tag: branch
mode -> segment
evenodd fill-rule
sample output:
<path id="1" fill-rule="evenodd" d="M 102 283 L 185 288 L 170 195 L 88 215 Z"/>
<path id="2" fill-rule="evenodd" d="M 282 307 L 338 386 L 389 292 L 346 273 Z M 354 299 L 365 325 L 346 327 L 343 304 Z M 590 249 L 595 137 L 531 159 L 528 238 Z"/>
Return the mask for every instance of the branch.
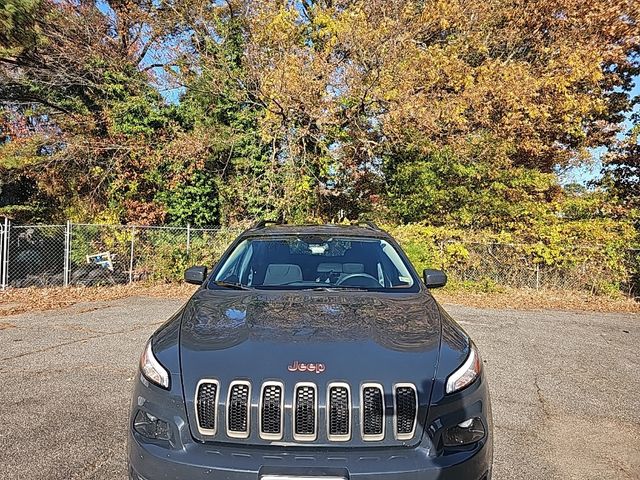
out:
<path id="1" fill-rule="evenodd" d="M 23 65 L 20 62 L 14 59 L 7 58 L 3 57 L 0 57 L 0 62 L 8 63 L 14 65 L 19 66 Z"/>
<path id="2" fill-rule="evenodd" d="M 145 72 L 152 69 L 157 68 L 162 68 L 168 66 L 177 66 L 177 64 L 173 63 L 153 63 L 155 64 L 151 64 L 140 70 L 141 72 Z"/>
<path id="3" fill-rule="evenodd" d="M 155 42 L 158 38 L 158 35 L 152 35 L 144 45 L 141 50 L 138 56 L 137 55 L 136 63 L 138 64 L 143 61 L 144 58 L 148 52 L 151 47 Z"/>
<path id="4" fill-rule="evenodd" d="M 40 104 L 69 115 L 73 114 L 72 112 L 61 106 L 48 101 L 38 97 L 26 95 L 24 97 L 11 99 L 9 101 L 19 102 L 34 103 Z M 6 101 L 1 102 L 6 104 Z"/>

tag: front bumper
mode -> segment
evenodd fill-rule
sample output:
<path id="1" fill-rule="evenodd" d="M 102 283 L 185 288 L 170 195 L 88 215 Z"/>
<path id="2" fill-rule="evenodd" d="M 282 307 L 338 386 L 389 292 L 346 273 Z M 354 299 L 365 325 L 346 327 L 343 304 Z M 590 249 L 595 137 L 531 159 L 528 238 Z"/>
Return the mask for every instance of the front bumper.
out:
<path id="1" fill-rule="evenodd" d="M 440 399 L 430 407 L 425 432 L 421 441 L 416 446 L 342 447 L 327 447 L 235 444 L 219 442 L 201 443 L 193 438 L 186 418 L 180 378 L 173 376 L 171 392 L 162 391 L 142 379 L 135 386 L 132 407 L 132 416 L 141 409 L 169 422 L 171 433 L 171 441 L 150 440 L 135 432 L 130 420 L 128 438 L 129 479 L 135 480 L 260 480 L 266 476 L 313 477 L 343 478 L 347 480 L 490 480 L 493 455 L 493 445 L 490 401 L 484 376 L 463 392 Z M 440 436 L 446 425 L 453 425 L 475 416 L 481 418 L 486 428 L 486 437 L 471 446 L 455 449 L 446 449 L 441 447 Z"/>
<path id="2" fill-rule="evenodd" d="M 435 457 L 429 456 L 428 451 L 420 447 L 403 449 L 344 449 L 328 452 L 306 449 L 274 447 L 264 448 L 218 446 L 191 443 L 180 450 L 168 449 L 156 444 L 146 443 L 136 434 L 130 434 L 129 442 L 130 480 L 258 480 L 266 475 L 313 477 L 335 477 L 353 480 L 484 480 L 489 478 L 492 455 L 490 440 L 479 442 L 473 449 Z"/>

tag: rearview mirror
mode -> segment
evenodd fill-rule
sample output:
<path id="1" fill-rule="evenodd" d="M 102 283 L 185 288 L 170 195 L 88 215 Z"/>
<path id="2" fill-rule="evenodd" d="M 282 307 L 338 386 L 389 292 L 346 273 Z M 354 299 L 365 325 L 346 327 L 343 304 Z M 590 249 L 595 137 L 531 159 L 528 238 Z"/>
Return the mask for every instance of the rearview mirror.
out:
<path id="1" fill-rule="evenodd" d="M 185 271 L 184 278 L 185 282 L 190 284 L 201 285 L 205 280 L 207 276 L 207 267 L 201 266 L 194 266 L 189 268 Z"/>
<path id="2" fill-rule="evenodd" d="M 443 272 L 439 270 L 431 269 L 424 269 L 423 276 L 424 282 L 427 288 L 439 288 L 445 286 L 447 282 L 447 275 Z"/>

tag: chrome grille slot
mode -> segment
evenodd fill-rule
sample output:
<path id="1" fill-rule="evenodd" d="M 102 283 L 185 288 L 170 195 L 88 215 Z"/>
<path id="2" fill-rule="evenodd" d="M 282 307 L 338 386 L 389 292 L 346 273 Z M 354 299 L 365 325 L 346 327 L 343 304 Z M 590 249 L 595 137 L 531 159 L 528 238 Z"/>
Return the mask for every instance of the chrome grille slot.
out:
<path id="1" fill-rule="evenodd" d="M 214 435 L 216 432 L 217 408 L 219 385 L 217 380 L 201 380 L 198 384 L 196 390 L 196 419 L 199 432 L 204 435 Z"/>
<path id="2" fill-rule="evenodd" d="M 230 384 L 227 402 L 227 432 L 228 436 L 236 438 L 247 438 L 249 433 L 251 394 L 251 390 L 249 382 L 243 381 L 235 381 Z"/>
<path id="3" fill-rule="evenodd" d="M 413 438 L 415 432 L 418 403 L 416 387 L 412 384 L 398 384 L 394 386 L 395 412 L 395 432 L 397 440 L 408 440 Z"/>
<path id="4" fill-rule="evenodd" d="M 281 440 L 283 436 L 283 408 L 284 404 L 283 385 L 277 382 L 265 382 L 262 387 L 259 412 L 260 420 L 260 434 L 261 438 L 271 440 Z"/>
<path id="5" fill-rule="evenodd" d="M 327 399 L 327 433 L 329 440 L 336 441 L 348 441 L 351 436 L 351 400 L 350 389 L 348 385 L 344 383 L 334 383 L 329 385 Z"/>
<path id="6" fill-rule="evenodd" d="M 363 385 L 361 391 L 361 432 L 363 440 L 368 441 L 379 441 L 384 439 L 384 428 L 385 424 L 384 411 L 384 392 L 383 387 L 379 384 L 368 383 Z"/>
<path id="7" fill-rule="evenodd" d="M 293 427 L 293 433 L 294 439 L 302 441 L 314 441 L 317 437 L 317 389 L 314 383 L 298 383 L 295 388 L 294 400 Z"/>
<path id="8" fill-rule="evenodd" d="M 245 380 L 235 380 L 224 386 L 216 379 L 202 379 L 197 383 L 194 402 L 195 422 L 198 433 L 204 437 L 218 435 L 220 418 L 227 437 L 239 439 L 258 438 L 268 441 L 282 441 L 285 437 L 285 422 L 287 429 L 286 437 L 301 442 L 310 442 L 319 440 L 318 423 L 322 418 L 321 429 L 326 428 L 326 435 L 319 436 L 330 442 L 362 441 L 367 442 L 383 441 L 392 435 L 388 429 L 393 429 L 393 437 L 402 443 L 416 437 L 418 421 L 419 403 L 417 388 L 414 383 L 398 383 L 393 385 L 389 398 L 385 398 L 385 388 L 379 383 L 371 382 L 361 384 L 355 401 L 352 396 L 351 386 L 345 382 L 330 382 L 322 392 L 322 399 L 318 398 L 318 386 L 311 382 L 298 382 L 291 391 L 282 381 L 265 381 L 254 395 L 256 403 L 252 404 L 252 384 Z M 360 437 L 353 433 L 353 424 L 360 424 Z M 354 407 L 358 408 L 359 418 L 354 421 L 353 414 Z M 291 409 L 285 406 L 287 398 L 291 398 Z M 257 428 L 251 425 L 257 421 Z"/>

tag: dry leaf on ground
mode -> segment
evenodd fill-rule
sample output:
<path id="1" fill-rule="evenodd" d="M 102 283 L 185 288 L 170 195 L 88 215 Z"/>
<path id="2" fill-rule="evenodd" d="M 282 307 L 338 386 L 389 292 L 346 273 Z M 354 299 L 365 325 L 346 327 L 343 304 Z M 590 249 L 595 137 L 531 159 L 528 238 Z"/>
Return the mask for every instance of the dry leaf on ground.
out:
<path id="1" fill-rule="evenodd" d="M 509 289 L 503 292 L 479 293 L 464 291 L 453 292 L 444 290 L 434 292 L 435 297 L 444 304 L 457 304 L 481 308 L 529 310 L 542 309 L 589 311 L 604 312 L 640 313 L 640 303 L 631 299 L 616 299 L 590 295 L 583 292 L 551 291 L 540 291 Z M 80 303 L 113 300 L 136 296 L 186 299 L 194 292 L 196 287 L 186 284 L 163 284 L 151 286 L 130 285 L 110 287 L 29 288 L 21 289 L 13 289 L 0 293 L 0 318 L 29 311 L 40 311 L 64 308 Z M 0 323 L 0 329 L 11 328 L 11 324 Z"/>

